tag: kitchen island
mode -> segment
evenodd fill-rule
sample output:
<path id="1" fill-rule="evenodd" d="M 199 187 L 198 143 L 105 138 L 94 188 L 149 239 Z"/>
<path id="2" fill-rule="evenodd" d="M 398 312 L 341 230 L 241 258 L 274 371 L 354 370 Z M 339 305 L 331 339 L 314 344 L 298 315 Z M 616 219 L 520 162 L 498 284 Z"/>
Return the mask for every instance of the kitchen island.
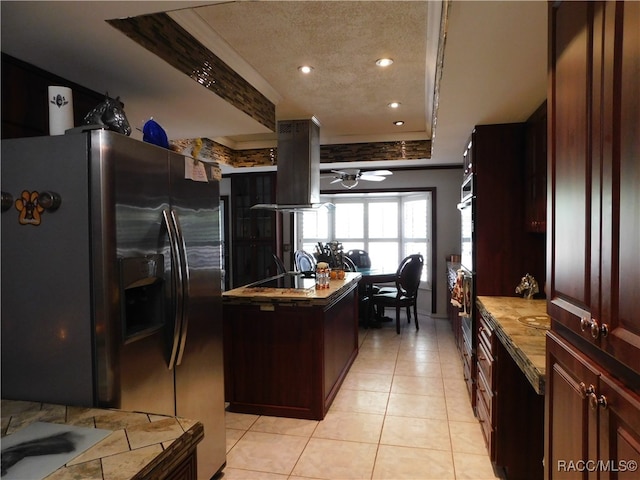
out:
<path id="1" fill-rule="evenodd" d="M 225 399 L 229 403 L 228 410 L 235 412 L 320 420 L 324 418 L 358 352 L 358 281 L 362 276 L 358 273 L 347 272 L 344 279 L 332 279 L 328 288 L 315 288 L 315 281 L 286 273 L 261 282 L 223 292 L 225 389 Z"/>
<path id="2" fill-rule="evenodd" d="M 3 448 L 8 435 L 16 434 L 36 422 L 111 431 L 107 436 L 74 457 L 47 476 L 45 480 L 71 480 L 79 478 L 97 480 L 143 479 L 148 480 L 197 479 L 196 446 L 204 437 L 203 425 L 197 421 L 174 417 L 96 408 L 88 408 L 3 399 L 1 404 Z M 46 457 L 24 457 L 17 465 L 32 458 L 39 459 Z"/>

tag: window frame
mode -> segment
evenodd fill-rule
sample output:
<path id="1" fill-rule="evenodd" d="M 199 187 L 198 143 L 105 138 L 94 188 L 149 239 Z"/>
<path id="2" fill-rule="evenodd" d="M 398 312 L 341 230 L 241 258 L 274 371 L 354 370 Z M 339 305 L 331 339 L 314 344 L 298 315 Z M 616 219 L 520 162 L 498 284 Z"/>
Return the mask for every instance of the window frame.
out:
<path id="1" fill-rule="evenodd" d="M 363 237 L 353 238 L 354 243 L 361 242 L 366 251 L 370 240 L 379 241 L 395 241 L 399 242 L 399 248 L 397 264 L 404 258 L 404 244 L 409 243 L 416 243 L 405 239 L 403 229 L 403 207 L 406 202 L 420 198 L 427 199 L 426 213 L 427 235 L 424 240 L 426 252 L 421 252 L 425 260 L 425 269 L 426 281 L 421 282 L 421 289 L 432 290 L 432 302 L 435 302 L 436 281 L 434 281 L 436 266 L 435 254 L 436 250 L 436 188 L 416 189 L 386 189 L 352 192 L 346 193 L 342 191 L 322 192 L 321 201 L 335 204 L 342 203 L 361 203 L 365 204 L 364 215 Z M 397 228 L 397 236 L 388 238 L 369 237 L 368 227 L 369 215 L 369 204 L 379 202 L 388 202 L 393 199 L 398 203 Z M 305 246 L 316 245 L 318 241 L 323 243 L 336 238 L 335 233 L 335 211 L 328 211 L 328 238 L 313 238 L 303 239 L 302 214 L 298 214 L 298 222 L 300 226 L 296 241 L 299 249 Z M 337 239 L 344 243 L 344 239 Z"/>

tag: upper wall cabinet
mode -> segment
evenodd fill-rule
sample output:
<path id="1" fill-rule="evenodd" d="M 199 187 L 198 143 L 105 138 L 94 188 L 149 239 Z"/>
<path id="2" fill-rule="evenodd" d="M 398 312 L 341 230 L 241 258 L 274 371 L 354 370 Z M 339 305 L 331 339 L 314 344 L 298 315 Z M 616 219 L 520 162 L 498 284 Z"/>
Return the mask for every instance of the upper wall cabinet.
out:
<path id="1" fill-rule="evenodd" d="M 637 291 L 640 280 L 640 256 L 637 249 L 640 239 L 640 88 L 640 2 L 563 2 L 550 9 L 551 33 L 550 138 L 550 236 L 549 276 L 550 288 L 549 314 L 558 322 L 636 372 L 640 372 L 640 297 Z"/>
<path id="2" fill-rule="evenodd" d="M 232 201 L 232 276 L 234 288 L 263 279 L 276 274 L 275 265 L 272 255 L 279 253 L 278 246 L 281 236 L 279 223 L 275 212 L 262 209 L 250 209 L 254 204 L 275 203 L 276 176 L 274 172 L 268 173 L 244 174 L 232 175 L 231 181 Z"/>
<path id="3" fill-rule="evenodd" d="M 526 130 L 525 181 L 526 195 L 525 202 L 525 227 L 527 231 L 534 233 L 546 232 L 547 191 L 547 106 L 546 100 L 531 116 L 526 123 Z"/>

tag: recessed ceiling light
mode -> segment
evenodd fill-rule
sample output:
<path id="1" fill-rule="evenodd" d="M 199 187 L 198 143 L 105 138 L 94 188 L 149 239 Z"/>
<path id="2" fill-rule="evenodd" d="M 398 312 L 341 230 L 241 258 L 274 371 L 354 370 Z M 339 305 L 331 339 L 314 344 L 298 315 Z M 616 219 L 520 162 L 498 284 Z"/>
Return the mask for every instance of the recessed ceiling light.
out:
<path id="1" fill-rule="evenodd" d="M 376 60 L 376 62 L 375 62 L 377 66 L 385 67 L 390 65 L 393 64 L 393 59 L 389 58 L 383 58 Z"/>
<path id="2" fill-rule="evenodd" d="M 301 73 L 306 74 L 310 74 L 313 69 L 313 67 L 308 65 L 301 65 L 303 66 L 299 66 L 298 69 Z"/>
<path id="3" fill-rule="evenodd" d="M 398 106 L 402 105 L 398 102 L 392 102 L 388 104 L 389 109 L 390 108 L 394 108 L 395 109 L 400 107 Z"/>
<path id="4" fill-rule="evenodd" d="M 400 126 L 404 125 L 405 122 L 401 120 L 397 120 L 399 121 L 394 121 L 393 124 L 397 126 Z"/>

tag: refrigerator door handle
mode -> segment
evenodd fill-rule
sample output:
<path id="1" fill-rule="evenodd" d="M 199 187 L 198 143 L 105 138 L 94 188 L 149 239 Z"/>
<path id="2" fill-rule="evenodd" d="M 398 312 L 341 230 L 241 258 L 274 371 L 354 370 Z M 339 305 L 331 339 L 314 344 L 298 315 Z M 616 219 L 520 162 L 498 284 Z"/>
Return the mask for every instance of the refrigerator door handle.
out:
<path id="1" fill-rule="evenodd" d="M 179 251 L 177 234 L 172 219 L 168 210 L 164 209 L 162 213 L 169 239 L 171 258 L 172 282 L 172 300 L 171 304 L 173 309 L 173 336 L 168 365 L 169 370 L 173 369 L 176 364 L 180 335 L 182 328 L 183 287 L 182 271 Z"/>
<path id="2" fill-rule="evenodd" d="M 176 365 L 180 365 L 181 363 L 185 348 L 189 321 L 188 310 L 190 295 L 190 281 L 189 266 L 186 251 L 186 247 L 182 229 L 180 225 L 178 214 L 173 210 L 171 210 L 171 216 L 177 236 L 176 243 L 178 245 L 180 257 L 180 262 L 182 270 L 182 286 L 183 290 L 181 311 L 182 313 L 180 338 Z"/>

